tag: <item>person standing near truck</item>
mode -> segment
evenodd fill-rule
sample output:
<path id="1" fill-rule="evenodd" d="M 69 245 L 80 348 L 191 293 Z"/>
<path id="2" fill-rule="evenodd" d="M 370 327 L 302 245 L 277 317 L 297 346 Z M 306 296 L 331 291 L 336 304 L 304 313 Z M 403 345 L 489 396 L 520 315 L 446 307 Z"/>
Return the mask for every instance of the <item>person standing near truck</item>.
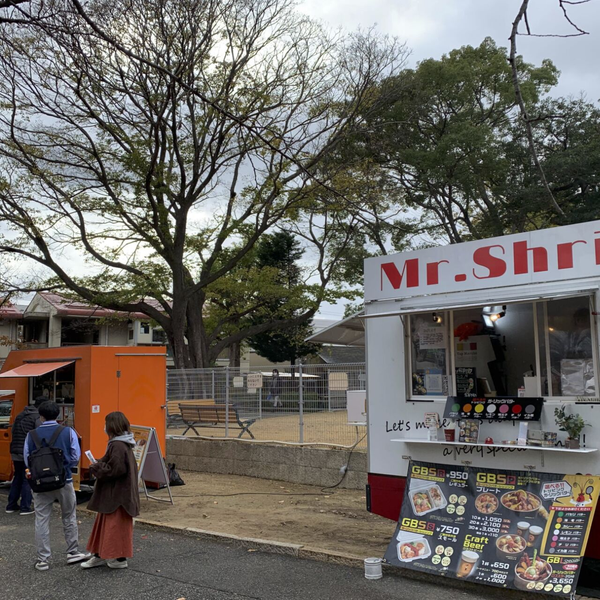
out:
<path id="1" fill-rule="evenodd" d="M 109 438 L 106 453 L 102 458 L 90 465 L 90 472 L 96 479 L 93 495 L 87 508 L 98 513 L 86 549 L 94 555 L 81 565 L 84 570 L 105 565 L 113 569 L 128 568 L 127 558 L 133 557 L 133 518 L 139 514 L 140 502 L 139 497 L 137 464 L 133 452 L 135 441 L 130 429 L 130 423 L 122 412 L 116 411 L 108 414 L 105 419 L 105 430 Z"/>
<path id="2" fill-rule="evenodd" d="M 26 465 L 31 471 L 35 516 L 35 535 L 38 559 L 34 567 L 40 571 L 48 570 L 51 553 L 50 542 L 50 521 L 53 503 L 57 500 L 61 509 L 64 536 L 67 546 L 67 564 L 77 563 L 88 558 L 87 554 L 78 551 L 78 527 L 76 513 L 77 505 L 72 476 L 72 469 L 77 466 L 80 458 L 79 443 L 75 431 L 69 427 L 62 427 L 56 420 L 60 413 L 59 408 L 55 402 L 46 400 L 39 406 L 40 426 L 28 433 L 25 441 L 24 458 Z M 55 488 L 51 482 L 44 481 L 46 468 L 39 475 L 37 465 L 41 452 L 59 448 L 62 458 L 62 468 Z M 41 481 L 47 491 L 35 491 Z"/>
<path id="3" fill-rule="evenodd" d="M 12 427 L 12 434 L 10 446 L 10 451 L 14 473 L 10 488 L 6 513 L 13 513 L 20 511 L 21 515 L 33 514 L 32 503 L 33 496 L 29 483 L 26 477 L 26 467 L 24 457 L 24 451 L 25 441 L 28 433 L 40 424 L 38 408 L 47 398 L 37 397 L 33 406 L 29 405 L 16 417 Z"/>

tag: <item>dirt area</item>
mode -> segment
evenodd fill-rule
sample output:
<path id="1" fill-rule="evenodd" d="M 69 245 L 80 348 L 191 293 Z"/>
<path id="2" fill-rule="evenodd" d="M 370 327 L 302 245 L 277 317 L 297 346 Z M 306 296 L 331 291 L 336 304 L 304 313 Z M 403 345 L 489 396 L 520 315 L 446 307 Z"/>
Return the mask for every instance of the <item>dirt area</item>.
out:
<path id="1" fill-rule="evenodd" d="M 366 450 L 366 427 L 347 425 L 347 411 L 309 413 L 303 414 L 304 426 L 304 443 L 322 443 L 350 446 L 360 440 L 356 450 Z M 259 418 L 250 428 L 256 439 L 262 441 L 299 442 L 299 413 L 275 413 L 271 407 L 269 412 L 265 412 L 264 418 Z M 198 429 L 202 436 L 221 438 L 225 437 L 225 430 L 221 428 L 202 427 Z M 180 427 L 171 427 L 167 430 L 169 435 L 181 435 L 185 429 Z M 236 427 L 231 427 L 228 437 L 237 437 L 240 430 Z M 194 435 L 191 429 L 185 436 L 190 437 Z M 244 435 L 244 439 L 248 439 L 248 435 Z"/>
<path id="2" fill-rule="evenodd" d="M 185 472 L 180 472 L 186 486 L 172 488 L 175 505 L 143 499 L 141 518 L 173 526 L 193 527 L 213 532 L 303 545 L 319 549 L 350 554 L 360 557 L 382 556 L 394 531 L 396 523 L 366 512 L 364 491 L 338 489 L 321 491 L 318 487 L 238 476 Z M 159 490 L 155 495 L 168 499 L 167 490 Z"/>

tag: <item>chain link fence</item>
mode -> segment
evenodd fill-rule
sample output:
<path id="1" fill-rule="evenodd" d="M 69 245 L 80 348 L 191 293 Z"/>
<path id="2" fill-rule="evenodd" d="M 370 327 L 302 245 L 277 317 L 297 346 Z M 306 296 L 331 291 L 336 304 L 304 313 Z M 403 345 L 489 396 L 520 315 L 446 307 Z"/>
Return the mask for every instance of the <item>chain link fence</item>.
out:
<path id="1" fill-rule="evenodd" d="M 346 391 L 364 390 L 366 386 L 365 363 L 327 365 L 298 365 L 272 370 L 251 370 L 232 368 L 169 370 L 167 374 L 168 435 L 182 435 L 187 427 L 179 414 L 179 403 L 188 404 L 229 406 L 227 414 L 234 408 L 241 420 L 255 420 L 249 428 L 256 440 L 308 444 L 326 444 L 338 446 L 351 446 L 360 440 L 357 449 L 366 448 L 365 427 L 348 424 Z M 195 427 L 200 435 L 208 437 L 238 437 L 240 430 L 230 417 L 228 422 L 212 426 L 208 422 Z M 191 429 L 185 435 L 195 435 Z"/>

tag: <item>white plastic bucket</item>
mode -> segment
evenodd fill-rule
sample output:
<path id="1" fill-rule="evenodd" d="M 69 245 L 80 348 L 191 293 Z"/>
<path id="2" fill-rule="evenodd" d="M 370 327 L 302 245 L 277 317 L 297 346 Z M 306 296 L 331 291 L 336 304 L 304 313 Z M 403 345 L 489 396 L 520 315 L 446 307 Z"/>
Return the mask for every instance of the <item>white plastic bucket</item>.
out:
<path id="1" fill-rule="evenodd" d="M 374 580 L 382 578 L 382 558 L 371 557 L 364 560 L 365 572 L 365 578 Z"/>

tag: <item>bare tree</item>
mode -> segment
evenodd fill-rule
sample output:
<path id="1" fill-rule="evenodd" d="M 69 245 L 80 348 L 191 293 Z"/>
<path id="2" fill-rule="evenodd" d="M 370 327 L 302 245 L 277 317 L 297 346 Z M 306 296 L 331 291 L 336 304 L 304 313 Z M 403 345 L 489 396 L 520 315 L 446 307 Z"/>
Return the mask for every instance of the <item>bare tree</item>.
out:
<path id="1" fill-rule="evenodd" d="M 525 35 L 535 37 L 559 37 L 563 38 L 583 36 L 589 33 L 578 26 L 571 18 L 568 11 L 569 6 L 586 4 L 590 0 L 558 0 L 558 6 L 562 12 L 565 19 L 574 32 L 568 34 L 532 33 L 528 18 L 529 0 L 522 0 L 519 10 L 513 23 L 510 36 L 510 49 L 509 62 L 512 68 L 514 89 L 516 98 L 526 130 L 531 156 L 549 200 L 550 205 L 554 211 L 560 215 L 565 216 L 555 197 L 547 179 L 545 172 L 540 162 L 534 138 L 533 124 L 540 120 L 539 116 L 531 117 L 522 94 L 519 76 L 519 66 L 517 58 L 517 35 Z M 520 32 L 519 27 L 523 22 L 525 26 L 525 32 Z"/>
<path id="2" fill-rule="evenodd" d="M 260 236 L 290 214 L 298 214 L 315 199 L 314 185 L 339 195 L 329 182 L 316 176 L 320 164 L 368 111 L 377 82 L 399 69 L 406 51 L 392 40 L 376 39 L 372 34 L 332 35 L 282 0 L 102 0 L 82 5 L 76 0 L 8 4 L 0 32 L 0 214 L 10 231 L 0 237 L 0 250 L 44 266 L 56 277 L 54 283 L 93 303 L 120 311 L 142 311 L 164 327 L 179 367 L 209 365 L 222 350 L 248 336 L 276 327 L 290 327 L 314 316 L 334 271 L 326 253 L 317 252 L 319 285 L 312 287 L 312 306 L 294 319 L 262 324 L 243 331 L 206 331 L 211 287 L 234 270 L 251 251 Z M 68 250 L 80 252 L 88 263 L 88 276 L 75 277 L 63 253 Z"/>

